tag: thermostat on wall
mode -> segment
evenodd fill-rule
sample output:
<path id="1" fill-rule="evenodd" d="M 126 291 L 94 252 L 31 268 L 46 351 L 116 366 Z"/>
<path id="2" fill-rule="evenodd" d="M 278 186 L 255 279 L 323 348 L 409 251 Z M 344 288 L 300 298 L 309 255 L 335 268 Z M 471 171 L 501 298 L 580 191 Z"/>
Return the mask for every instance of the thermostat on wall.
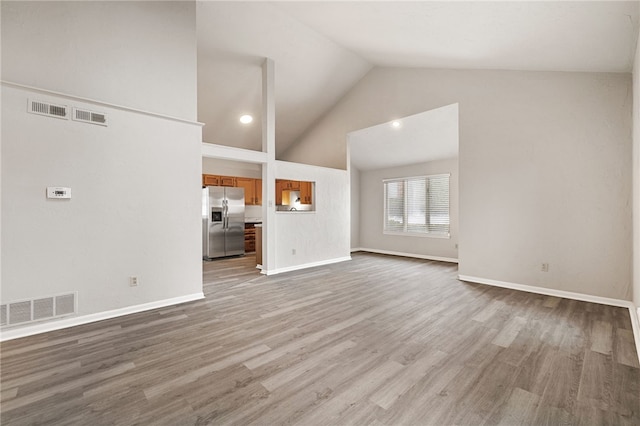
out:
<path id="1" fill-rule="evenodd" d="M 47 198 L 60 199 L 70 199 L 71 197 L 71 188 L 65 187 L 47 187 Z"/>

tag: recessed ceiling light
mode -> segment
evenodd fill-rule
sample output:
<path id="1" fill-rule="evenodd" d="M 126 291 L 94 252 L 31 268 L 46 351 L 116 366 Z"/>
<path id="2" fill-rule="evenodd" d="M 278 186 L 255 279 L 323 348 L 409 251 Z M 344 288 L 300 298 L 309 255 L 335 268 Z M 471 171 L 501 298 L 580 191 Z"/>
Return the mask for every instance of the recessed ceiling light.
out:
<path id="1" fill-rule="evenodd" d="M 242 115 L 240 118 L 240 122 L 244 124 L 248 124 L 252 122 L 253 121 L 253 117 L 250 115 Z"/>
<path id="2" fill-rule="evenodd" d="M 397 120 L 393 121 L 392 120 L 391 126 L 395 128 L 399 128 L 401 126 L 401 122 Z"/>

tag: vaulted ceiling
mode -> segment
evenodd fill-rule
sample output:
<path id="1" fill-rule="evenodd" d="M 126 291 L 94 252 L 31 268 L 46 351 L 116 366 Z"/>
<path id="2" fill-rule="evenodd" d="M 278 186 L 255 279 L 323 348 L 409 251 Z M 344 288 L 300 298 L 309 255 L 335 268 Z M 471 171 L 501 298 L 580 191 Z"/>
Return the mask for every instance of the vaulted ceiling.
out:
<path id="1" fill-rule="evenodd" d="M 198 113 L 200 121 L 206 123 L 203 133 L 204 142 L 261 150 L 261 64 L 266 56 L 275 60 L 276 78 L 276 147 L 278 158 L 328 111 L 374 66 L 553 71 L 610 72 L 631 72 L 638 28 L 638 2 L 586 1 L 514 2 L 395 2 L 306 2 L 205 2 L 197 3 L 198 53 Z M 245 112 L 254 116 L 253 124 L 241 125 L 237 119 Z"/>

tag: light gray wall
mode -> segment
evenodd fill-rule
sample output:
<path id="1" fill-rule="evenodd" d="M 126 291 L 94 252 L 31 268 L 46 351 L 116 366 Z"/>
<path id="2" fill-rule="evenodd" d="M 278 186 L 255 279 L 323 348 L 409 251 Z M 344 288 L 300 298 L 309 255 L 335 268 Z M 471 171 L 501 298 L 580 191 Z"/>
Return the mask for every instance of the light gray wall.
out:
<path id="1" fill-rule="evenodd" d="M 640 314 L 640 42 L 636 47 L 633 76 L 633 154 L 632 158 L 633 164 L 633 241 L 633 301 Z"/>
<path id="2" fill-rule="evenodd" d="M 480 278 L 630 300 L 631 294 L 631 146 L 631 74 L 408 69 L 378 68 L 372 71 L 290 151 L 287 160 L 346 168 L 346 133 L 445 105 L 459 103 L 460 236 L 459 241 L 460 274 Z M 542 262 L 550 263 L 549 273 L 540 272 Z"/>
<path id="3" fill-rule="evenodd" d="M 276 271 L 300 266 L 348 258 L 350 254 L 349 242 L 350 238 L 349 223 L 349 190 L 348 175 L 346 171 L 280 161 L 276 161 L 276 178 L 315 182 L 315 211 L 291 213 L 287 212 L 276 212 L 275 230 L 276 246 Z M 292 252 L 295 248 L 296 254 Z"/>
<path id="4" fill-rule="evenodd" d="M 196 121 L 196 51 L 195 2 L 102 1 L 92 2 L 73 1 L 31 2 L 2 1 L 2 79 L 23 84 L 139 109 Z"/>
<path id="5" fill-rule="evenodd" d="M 2 84 L 2 302 L 78 291 L 78 315 L 94 314 L 201 293 L 201 127 L 197 125 Z M 192 3 L 169 4 L 151 3 L 122 4 L 117 2 L 86 4 L 33 3 L 16 5 L 2 2 L 2 34 L 3 76 L 30 86 L 71 92 L 77 95 L 189 118 L 195 117 L 195 93 L 184 88 L 195 87 L 195 9 Z M 27 98 L 107 112 L 109 127 L 104 127 L 27 113 Z M 71 200 L 48 200 L 45 195 L 46 186 L 64 186 L 72 188 Z M 25 29 L 42 26 L 47 36 L 23 38 Z M 103 54 L 90 42 L 97 38 L 112 49 Z M 79 30 L 100 29 L 85 40 L 77 38 Z M 139 276 L 139 287 L 129 287 L 129 276 Z M 56 59 L 50 51 L 64 48 L 70 50 Z M 105 70 L 105 57 L 119 59 Z M 161 24 L 163 36 L 149 29 Z M 155 74 L 154 68 L 163 68 L 162 76 Z"/>
<path id="6" fill-rule="evenodd" d="M 202 158 L 202 172 L 205 174 L 214 174 L 228 176 L 235 176 L 262 179 L 262 168 L 261 164 L 242 162 L 222 159 L 210 158 Z"/>
<path id="7" fill-rule="evenodd" d="M 349 170 L 350 174 L 350 221 L 351 235 L 350 246 L 352 250 L 360 248 L 360 196 L 361 192 L 360 187 L 360 180 L 361 172 L 356 168 L 351 165 Z"/>
<path id="8" fill-rule="evenodd" d="M 396 253 L 454 259 L 458 257 L 456 246 L 458 239 L 458 158 L 453 159 L 434 161 L 425 163 L 361 172 L 360 193 L 360 247 L 364 249 L 370 249 L 395 252 Z M 450 238 L 440 238 L 388 235 L 383 234 L 384 206 L 384 198 L 383 183 L 384 179 L 441 174 L 450 173 Z"/>

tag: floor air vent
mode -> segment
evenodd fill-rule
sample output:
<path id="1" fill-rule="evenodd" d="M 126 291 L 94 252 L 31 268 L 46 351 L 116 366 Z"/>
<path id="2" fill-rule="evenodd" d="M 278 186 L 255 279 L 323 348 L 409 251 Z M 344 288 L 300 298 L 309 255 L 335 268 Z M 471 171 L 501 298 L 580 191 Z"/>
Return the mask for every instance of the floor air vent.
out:
<path id="1" fill-rule="evenodd" d="M 107 126 L 107 117 L 105 113 L 94 112 L 77 108 L 73 108 L 73 120 L 78 121 L 105 126 Z"/>
<path id="2" fill-rule="evenodd" d="M 68 107 L 65 105 L 57 105 L 45 102 L 33 100 L 29 100 L 28 105 L 28 112 L 36 114 L 48 116 L 56 118 L 68 119 Z"/>
<path id="3" fill-rule="evenodd" d="M 76 292 L 62 295 L 46 297 L 30 300 L 18 301 L 0 305 L 0 325 L 7 326 L 20 324 L 56 318 L 76 313 Z"/>

